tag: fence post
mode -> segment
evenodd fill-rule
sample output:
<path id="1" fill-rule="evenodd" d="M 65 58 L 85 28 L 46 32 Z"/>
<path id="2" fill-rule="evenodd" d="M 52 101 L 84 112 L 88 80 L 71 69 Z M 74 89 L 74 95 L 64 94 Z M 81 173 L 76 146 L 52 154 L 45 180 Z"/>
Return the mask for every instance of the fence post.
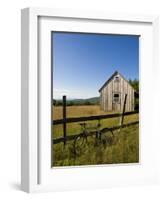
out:
<path id="1" fill-rule="evenodd" d="M 124 117 L 125 110 L 127 97 L 127 94 L 125 94 L 125 96 L 123 106 L 122 114 L 120 118 L 120 126 L 122 126 L 123 125 Z M 120 132 L 120 129 L 119 130 Z"/>
<path id="2" fill-rule="evenodd" d="M 63 96 L 63 133 L 64 141 L 64 145 L 66 145 L 66 136 L 67 138 L 66 133 L 66 96 Z"/>

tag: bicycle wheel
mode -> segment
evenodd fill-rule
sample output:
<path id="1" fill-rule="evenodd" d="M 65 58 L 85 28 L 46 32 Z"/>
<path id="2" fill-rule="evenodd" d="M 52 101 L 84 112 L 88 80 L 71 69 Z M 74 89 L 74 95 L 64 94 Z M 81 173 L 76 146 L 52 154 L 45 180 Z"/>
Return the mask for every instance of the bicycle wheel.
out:
<path id="1" fill-rule="evenodd" d="M 106 146 L 106 145 L 110 145 L 114 144 L 115 137 L 114 136 L 113 132 L 109 130 L 108 132 L 107 129 L 104 129 L 100 131 L 99 134 L 100 135 L 99 139 L 102 144 Z"/>
<path id="2" fill-rule="evenodd" d="M 87 140 L 86 136 L 84 136 L 80 135 L 76 137 L 74 141 L 74 152 L 76 155 L 80 155 L 83 151 L 84 153 L 84 148 L 86 144 Z"/>

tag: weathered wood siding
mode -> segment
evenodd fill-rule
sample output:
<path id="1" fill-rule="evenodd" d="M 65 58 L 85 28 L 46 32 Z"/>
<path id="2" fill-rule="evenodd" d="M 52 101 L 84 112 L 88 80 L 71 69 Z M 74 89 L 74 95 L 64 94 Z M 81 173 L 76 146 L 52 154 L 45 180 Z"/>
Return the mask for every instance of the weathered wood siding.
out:
<path id="1" fill-rule="evenodd" d="M 128 81 L 123 78 L 120 74 L 113 76 L 111 80 L 101 89 L 100 94 L 100 106 L 102 110 L 107 111 L 122 111 L 125 94 L 127 94 L 126 108 L 125 111 L 133 111 L 134 109 L 134 90 L 132 86 L 130 85 Z M 114 99 L 114 94 L 119 94 L 119 102 L 115 102 Z M 117 81 L 116 82 L 115 77 L 119 77 L 119 81 Z"/>

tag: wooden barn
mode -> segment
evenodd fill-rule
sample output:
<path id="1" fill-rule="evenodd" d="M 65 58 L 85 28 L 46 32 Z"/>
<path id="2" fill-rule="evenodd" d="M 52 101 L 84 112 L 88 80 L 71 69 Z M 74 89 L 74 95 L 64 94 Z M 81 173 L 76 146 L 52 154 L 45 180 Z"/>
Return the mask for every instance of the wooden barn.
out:
<path id="1" fill-rule="evenodd" d="M 134 89 L 126 79 L 117 71 L 115 71 L 113 75 L 107 80 L 99 90 L 100 96 L 100 106 L 102 110 L 107 111 L 122 111 L 124 102 L 125 94 L 127 94 L 126 104 L 125 111 L 134 111 L 134 94 L 135 90 Z"/>

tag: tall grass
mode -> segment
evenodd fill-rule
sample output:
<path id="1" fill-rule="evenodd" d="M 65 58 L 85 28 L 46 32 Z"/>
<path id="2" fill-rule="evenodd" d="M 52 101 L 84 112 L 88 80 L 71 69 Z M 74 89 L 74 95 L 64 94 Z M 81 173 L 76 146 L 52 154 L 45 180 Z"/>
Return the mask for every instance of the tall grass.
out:
<path id="1" fill-rule="evenodd" d="M 86 165 L 101 164 L 130 163 L 134 163 L 139 161 L 139 130 L 138 125 L 134 125 L 134 126 L 121 129 L 120 133 L 119 131 L 114 131 L 114 142 L 106 145 L 102 143 L 97 143 L 95 137 L 88 137 L 88 140 L 83 149 L 79 155 L 75 155 L 73 147 L 73 141 L 68 141 L 66 147 L 61 143 L 53 145 L 53 166 L 67 166 Z M 108 114 L 100 110 L 99 106 L 72 106 L 67 108 L 67 117 L 71 117 L 88 116 L 93 115 Z M 101 128 L 114 126 L 119 124 L 119 118 L 113 118 L 101 120 Z M 67 125 L 67 134 L 76 134 L 81 132 L 81 128 L 79 123 L 71 123 Z M 53 129 L 53 137 L 55 138 L 59 137 L 63 135 L 63 130 L 62 125 L 56 125 Z M 54 119 L 58 119 L 62 118 L 62 107 L 57 107 L 53 109 Z M 138 120 L 138 114 L 134 114 L 136 115 L 125 116 L 124 123 L 130 122 Z M 86 123 L 97 124 L 97 120 L 88 122 Z M 106 138 L 110 138 L 110 133 L 106 133 Z"/>
<path id="2" fill-rule="evenodd" d="M 138 125 L 134 125 L 133 127 L 123 128 L 120 132 L 116 131 L 115 134 L 115 139 L 114 137 L 115 142 L 105 145 L 102 143 L 97 144 L 96 141 L 95 137 L 89 137 L 87 142 L 84 147 L 85 148 L 82 153 L 76 156 L 73 151 L 73 141 L 68 142 L 66 146 L 64 147 L 63 143 L 53 145 L 53 166 L 70 166 L 83 165 L 104 164 L 129 163 L 134 163 L 139 162 L 139 142 Z M 106 136 L 107 138 L 107 133 Z"/>

